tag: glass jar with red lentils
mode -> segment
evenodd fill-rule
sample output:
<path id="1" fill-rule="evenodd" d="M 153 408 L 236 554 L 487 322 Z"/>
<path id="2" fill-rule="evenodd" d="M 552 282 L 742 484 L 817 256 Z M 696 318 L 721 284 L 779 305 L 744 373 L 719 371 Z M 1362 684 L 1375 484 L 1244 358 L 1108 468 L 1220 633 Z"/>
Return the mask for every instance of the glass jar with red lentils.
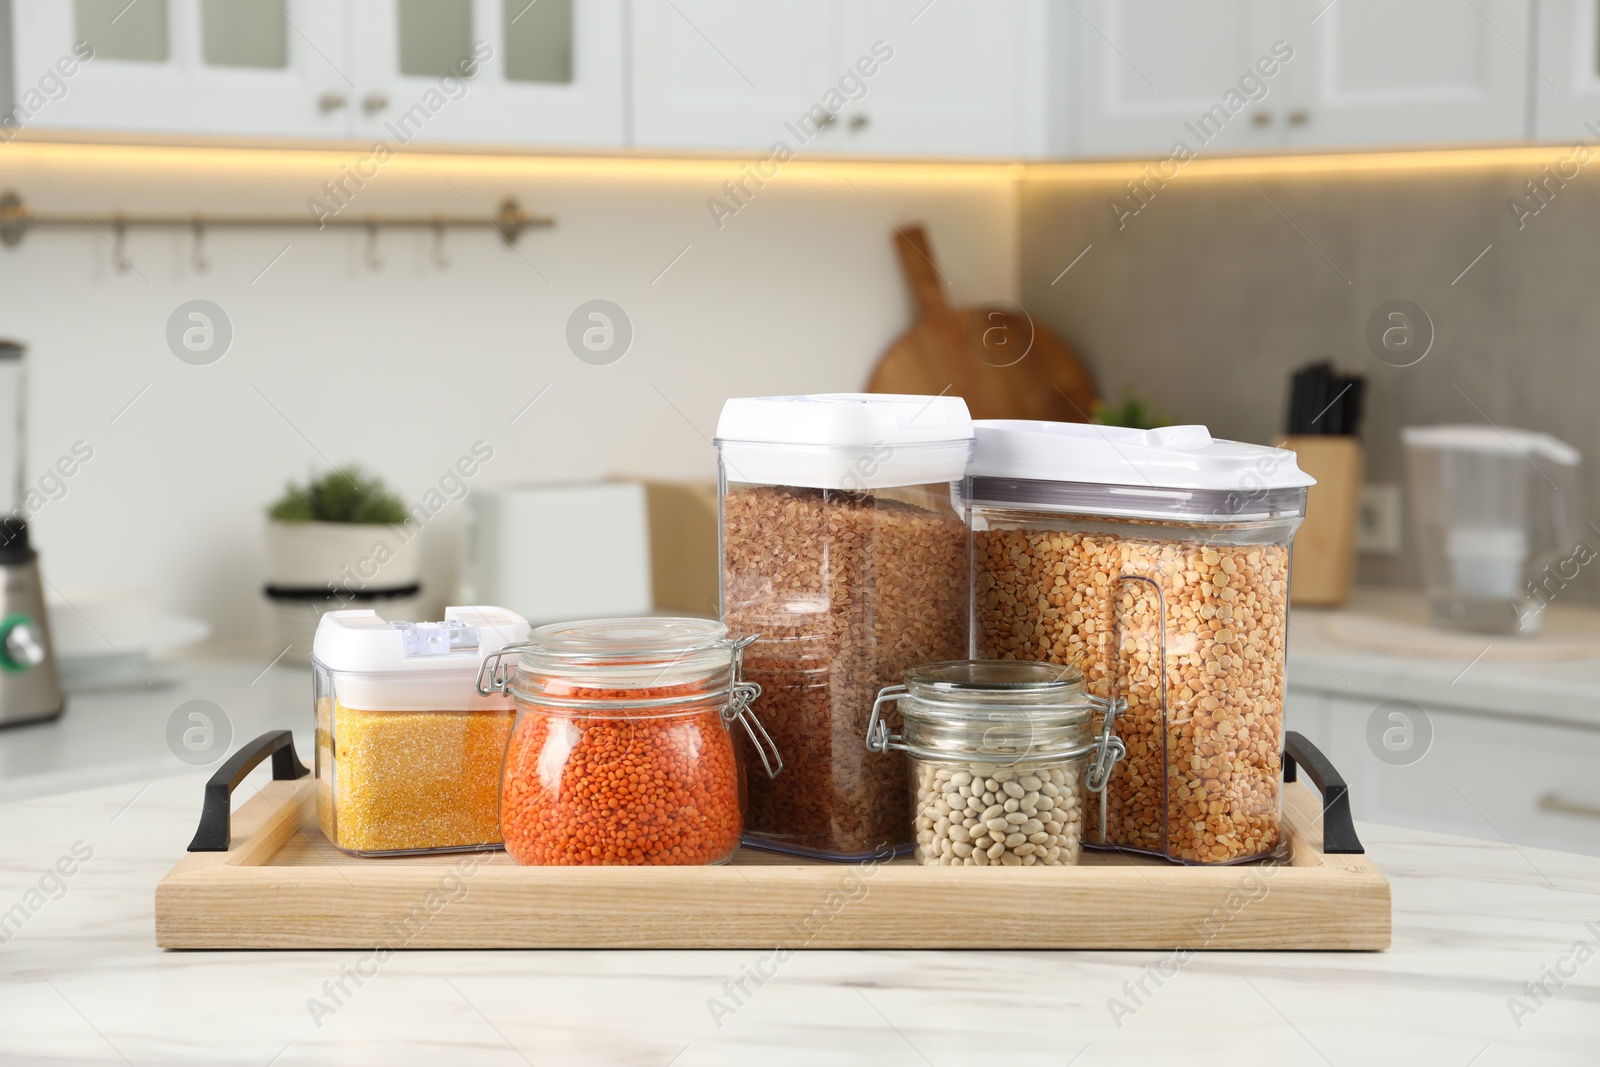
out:
<path id="1" fill-rule="evenodd" d="M 730 729 L 736 721 L 746 731 L 768 774 L 775 775 L 783 768 L 780 757 L 749 707 L 761 690 L 739 679 L 740 647 L 718 621 L 685 618 L 595 619 L 537 627 L 525 642 L 487 659 L 479 679 L 480 692 L 511 692 L 516 711 L 501 778 L 501 830 L 507 852 L 523 865 L 695 865 L 727 862 L 737 848 L 743 828 L 743 776 Z"/>

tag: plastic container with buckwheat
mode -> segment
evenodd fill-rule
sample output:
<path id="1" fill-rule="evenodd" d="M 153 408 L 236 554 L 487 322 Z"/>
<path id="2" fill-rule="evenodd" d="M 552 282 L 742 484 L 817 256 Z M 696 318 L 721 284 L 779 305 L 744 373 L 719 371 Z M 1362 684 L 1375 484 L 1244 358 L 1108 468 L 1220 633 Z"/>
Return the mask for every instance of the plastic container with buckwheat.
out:
<path id="1" fill-rule="evenodd" d="M 997 420 L 975 423 L 976 447 L 962 495 L 973 540 L 973 626 L 975 654 L 981 658 L 1035 660 L 1077 666 L 1093 695 L 1127 701 L 1115 727 L 1127 750 L 1108 787 L 1105 826 L 1092 804 L 1083 843 L 1150 853 L 1189 864 L 1222 864 L 1261 858 L 1280 847 L 1284 675 L 1290 547 L 1313 480 L 1298 469 L 1293 452 L 1212 438 L 1204 426 L 1176 426 L 1147 431 L 1102 426 Z"/>
<path id="2" fill-rule="evenodd" d="M 864 745 L 876 693 L 919 663 L 960 658 L 966 654 L 969 581 L 966 528 L 952 502 L 952 485 L 962 479 L 971 445 L 971 417 L 960 398 L 876 393 L 729 399 L 719 421 L 722 616 L 733 636 L 752 640 L 744 655 L 745 676 L 763 688 L 755 710 L 782 751 L 787 770 L 774 780 L 746 761 L 749 802 L 745 836 L 752 845 L 833 860 L 859 859 L 913 846 L 908 767 L 903 755 L 875 756 Z"/>

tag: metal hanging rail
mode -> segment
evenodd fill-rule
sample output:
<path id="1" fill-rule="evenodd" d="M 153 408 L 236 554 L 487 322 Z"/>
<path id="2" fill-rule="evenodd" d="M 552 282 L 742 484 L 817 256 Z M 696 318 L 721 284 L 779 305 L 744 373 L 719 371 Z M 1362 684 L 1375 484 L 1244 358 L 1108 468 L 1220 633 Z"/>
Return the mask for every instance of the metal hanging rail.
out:
<path id="1" fill-rule="evenodd" d="M 307 215 L 213 214 L 114 213 L 93 216 L 78 212 L 38 212 L 28 207 L 15 191 L 0 193 L 0 244 L 15 248 L 34 228 L 89 227 L 109 233 L 119 270 L 127 270 L 123 242 L 126 230 L 132 227 L 174 227 L 191 229 L 195 235 L 195 266 L 205 269 L 200 243 L 206 228 L 272 228 L 276 227 L 363 228 L 372 243 L 379 228 L 432 229 L 440 240 L 446 229 L 488 228 L 496 231 L 507 245 L 514 245 L 525 230 L 554 226 L 554 217 L 528 213 L 513 196 L 504 198 L 495 214 L 450 215 L 441 213 L 429 215 L 338 214 L 319 218 Z M 369 247 L 369 260 L 375 261 Z M 440 259 L 436 245 L 435 258 Z"/>

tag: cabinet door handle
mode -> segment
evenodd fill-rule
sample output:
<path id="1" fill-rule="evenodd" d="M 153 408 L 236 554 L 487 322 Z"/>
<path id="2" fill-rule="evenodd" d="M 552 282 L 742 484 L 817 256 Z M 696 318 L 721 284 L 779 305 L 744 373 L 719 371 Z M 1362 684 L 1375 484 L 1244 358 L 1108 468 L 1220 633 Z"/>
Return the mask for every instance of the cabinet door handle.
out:
<path id="1" fill-rule="evenodd" d="M 382 92 L 375 91 L 367 94 L 362 103 L 363 111 L 369 115 L 389 107 L 389 98 Z"/>
<path id="2" fill-rule="evenodd" d="M 1310 119 L 1309 112 L 1303 109 L 1297 109 L 1290 112 L 1287 117 L 1289 125 L 1300 126 L 1306 125 Z"/>
<path id="3" fill-rule="evenodd" d="M 318 99 L 318 107 L 322 112 L 327 113 L 341 109 L 347 104 L 347 99 L 344 93 L 336 90 L 330 90 L 323 93 Z"/>
<path id="4" fill-rule="evenodd" d="M 852 117 L 849 122 L 849 129 L 853 132 L 857 132 L 865 128 L 869 125 L 869 117 L 863 114 L 859 114 Z"/>
<path id="5" fill-rule="evenodd" d="M 1270 125 L 1273 120 L 1273 114 L 1269 111 L 1258 111 L 1253 114 L 1251 120 L 1253 125 L 1260 127 L 1264 127 Z"/>
<path id="6" fill-rule="evenodd" d="M 1550 792 L 1541 796 L 1538 802 L 1539 810 L 1578 816 L 1600 820 L 1600 806 L 1569 800 L 1563 797 L 1557 792 Z"/>

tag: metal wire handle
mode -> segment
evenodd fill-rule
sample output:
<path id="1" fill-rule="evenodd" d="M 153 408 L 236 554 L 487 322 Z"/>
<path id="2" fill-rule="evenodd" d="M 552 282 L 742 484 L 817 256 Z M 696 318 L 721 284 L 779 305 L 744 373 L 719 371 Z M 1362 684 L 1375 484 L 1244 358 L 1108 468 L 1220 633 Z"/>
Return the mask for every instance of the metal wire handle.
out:
<path id="1" fill-rule="evenodd" d="M 898 701 L 908 696 L 908 688 L 903 685 L 894 685 L 882 688 L 874 702 L 869 720 L 865 742 L 868 750 L 877 753 L 886 753 L 892 749 L 906 750 L 902 735 L 891 733 L 886 722 L 881 715 L 882 704 L 892 701 Z"/>
<path id="2" fill-rule="evenodd" d="M 734 684 L 734 696 L 723 713 L 724 721 L 730 723 L 736 720 L 742 724 L 756 751 L 769 778 L 776 778 L 784 767 L 781 752 L 752 709 L 751 704 L 762 692 L 758 683 L 741 681 Z"/>
<path id="3" fill-rule="evenodd" d="M 1108 785 L 1115 766 L 1126 754 L 1126 746 L 1120 737 L 1112 733 L 1115 717 L 1121 711 L 1126 709 L 1126 702 L 1118 698 L 1108 699 L 1090 696 L 1089 700 L 1103 712 L 1102 730 L 1084 783 L 1089 792 L 1098 795 L 1100 810 L 1098 827 L 1101 845 L 1107 844 L 1106 827 L 1108 811 Z"/>

